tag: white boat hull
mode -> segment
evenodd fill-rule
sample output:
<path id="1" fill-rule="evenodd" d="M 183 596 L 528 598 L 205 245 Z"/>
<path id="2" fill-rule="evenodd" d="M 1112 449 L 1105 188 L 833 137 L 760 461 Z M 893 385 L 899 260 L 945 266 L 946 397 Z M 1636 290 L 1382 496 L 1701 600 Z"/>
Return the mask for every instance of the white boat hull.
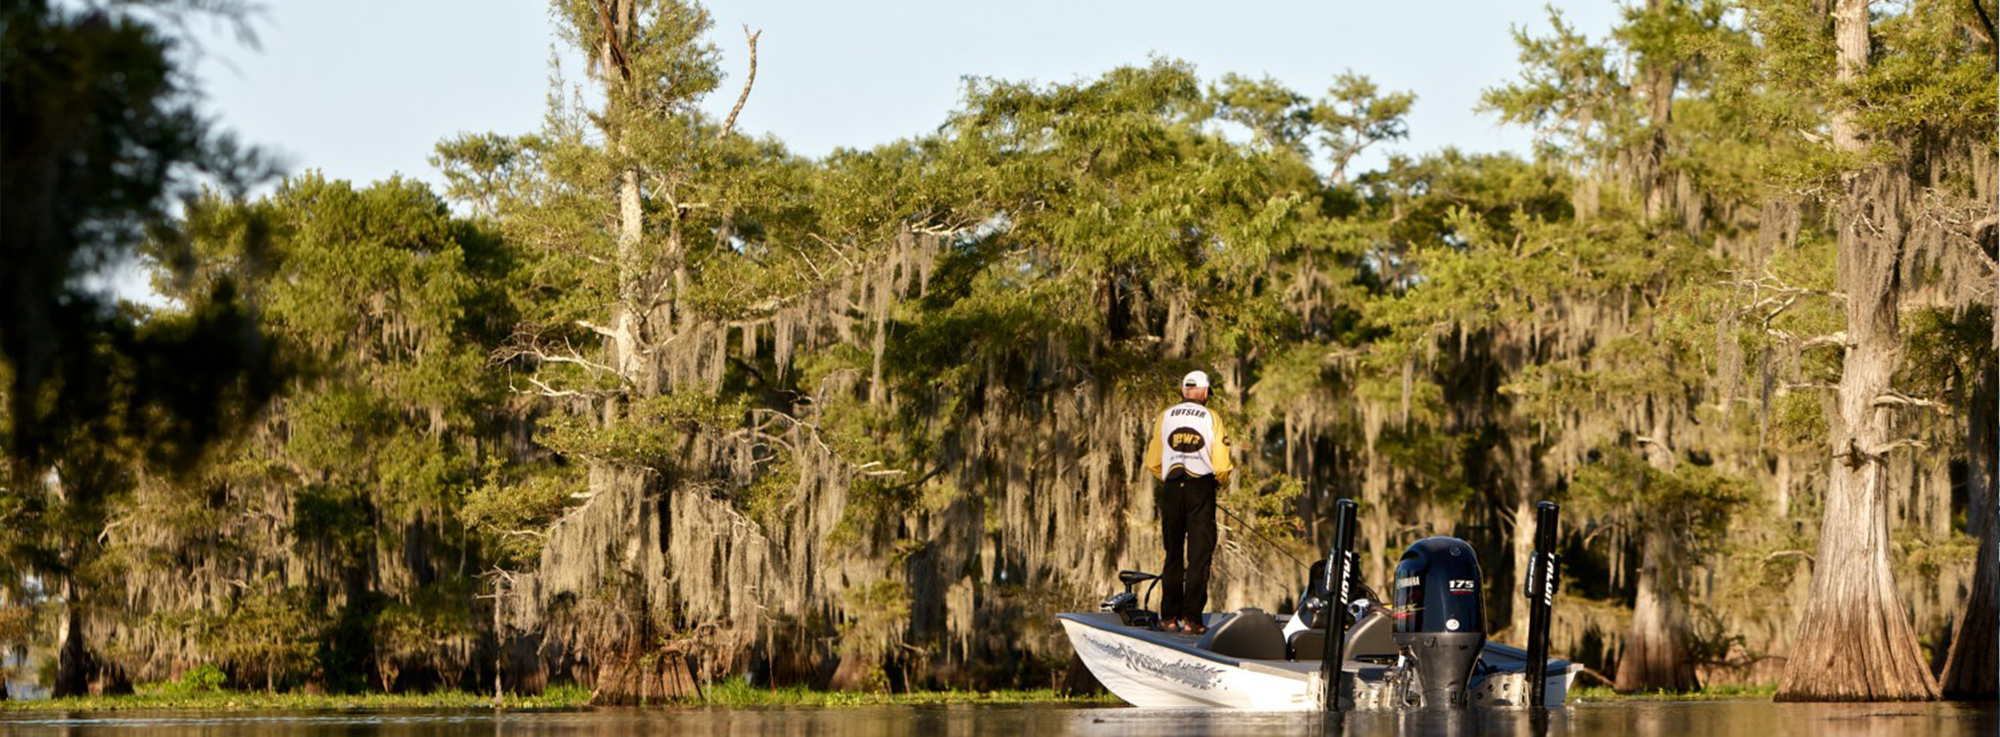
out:
<path id="1" fill-rule="evenodd" d="M 1150 708 L 1177 708 L 1200 707 L 1269 711 L 1316 709 L 1316 701 L 1307 698 L 1306 673 L 1275 672 L 1242 667 L 1242 661 L 1231 664 L 1138 638 L 1122 636 L 1079 621 L 1063 618 L 1063 624 L 1073 646 L 1096 679 L 1118 697 L 1135 706 Z"/>
<path id="2" fill-rule="evenodd" d="M 1112 693 L 1132 705 L 1144 708 L 1212 708 L 1263 711 L 1319 710 L 1319 661 L 1236 659 L 1200 649 L 1197 638 L 1123 626 L 1113 614 L 1059 614 L 1068 637 L 1085 667 Z M 1527 696 L 1525 673 L 1500 671 L 1474 678 L 1467 695 L 1474 706 L 1519 706 Z M 1342 665 L 1352 685 L 1342 705 L 1351 708 L 1394 708 L 1382 680 L 1384 666 L 1350 661 Z M 1545 683 L 1546 706 L 1560 707 L 1580 666 L 1552 659 Z M 1512 664 L 1520 650 L 1490 644 L 1488 658 Z M 1211 622 L 1228 615 L 1207 615 Z"/>

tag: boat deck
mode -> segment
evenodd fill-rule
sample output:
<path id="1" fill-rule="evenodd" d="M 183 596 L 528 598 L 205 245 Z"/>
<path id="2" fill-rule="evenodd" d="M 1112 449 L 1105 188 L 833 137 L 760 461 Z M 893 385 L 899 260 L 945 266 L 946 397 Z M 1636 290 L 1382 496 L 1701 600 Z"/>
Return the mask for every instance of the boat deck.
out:
<path id="1" fill-rule="evenodd" d="M 1235 658 L 1198 647 L 1203 636 L 1169 632 L 1125 625 L 1116 614 L 1097 612 L 1093 613 L 1061 613 L 1058 617 L 1127 637 L 1158 645 L 1208 660 L 1251 670 L 1303 680 L 1320 669 L 1320 662 L 1317 658 L 1306 660 L 1279 660 Z M 1368 670 L 1381 670 L 1383 666 L 1351 660 L 1343 662 L 1343 671 L 1358 673 Z M 1212 629 L 1237 614 L 1212 612 L 1204 615 L 1204 625 Z"/>
<path id="2" fill-rule="evenodd" d="M 1105 687 L 1132 705 L 1150 708 L 1223 708 L 1283 711 L 1319 709 L 1321 660 L 1309 656 L 1305 660 L 1244 658 L 1209 650 L 1203 637 L 1128 626 L 1114 613 L 1090 612 L 1057 614 L 1082 661 Z M 1481 652 L 1465 689 L 1468 704 L 1478 706 L 1518 706 L 1530 692 L 1524 651 L 1488 641 Z M 1342 665 L 1341 708 L 1392 709 L 1409 707 L 1405 690 L 1395 685 L 1396 668 L 1377 662 L 1346 660 Z M 1546 705 L 1561 706 L 1579 665 L 1552 658 L 1544 675 Z M 1208 613 L 1203 618 L 1211 632 L 1238 613 Z"/>
<path id="3" fill-rule="evenodd" d="M 1161 631 L 1148 628 L 1127 626 L 1114 613 L 1088 612 L 1084 613 L 1061 613 L 1056 616 L 1108 632 L 1158 645 L 1215 662 L 1302 679 L 1319 670 L 1321 664 L 1317 658 L 1296 660 L 1242 659 L 1200 648 L 1201 636 Z M 1525 650 L 1488 640 L 1481 654 L 1481 660 L 1487 668 L 1518 670 L 1524 668 L 1527 660 Z M 1386 670 L 1381 664 L 1346 659 L 1342 665 L 1342 671 L 1368 676 Z M 1582 667 L 1569 661 L 1551 657 L 1548 662 L 1548 674 L 1569 673 Z M 1204 624 L 1211 629 L 1237 615 L 1233 612 L 1212 612 L 1204 615 Z"/>

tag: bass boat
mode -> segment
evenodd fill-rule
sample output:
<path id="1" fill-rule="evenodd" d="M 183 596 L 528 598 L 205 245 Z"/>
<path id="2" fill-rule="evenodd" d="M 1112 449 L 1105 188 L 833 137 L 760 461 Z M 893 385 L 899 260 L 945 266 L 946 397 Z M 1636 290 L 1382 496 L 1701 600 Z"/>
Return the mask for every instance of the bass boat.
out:
<path id="1" fill-rule="evenodd" d="M 1113 694 L 1135 706 L 1153 708 L 1223 708 L 1268 711 L 1534 706 L 1561 707 L 1581 665 L 1548 656 L 1549 612 L 1559 575 L 1555 543 L 1558 506 L 1548 501 L 1539 504 L 1534 554 L 1523 587 L 1531 608 L 1527 649 L 1486 641 L 1481 574 L 1472 546 L 1457 538 L 1431 536 L 1408 547 L 1396 568 L 1391 601 L 1381 601 L 1354 579 L 1358 559 L 1352 552 L 1355 505 L 1345 498 L 1336 503 L 1334 548 L 1327 560 L 1315 564 L 1294 616 L 1276 615 L 1254 608 L 1203 615 L 1206 633 L 1198 636 L 1158 630 L 1157 614 L 1144 608 L 1136 587 L 1159 578 L 1136 570 L 1119 572 L 1124 589 L 1105 600 L 1098 611 L 1057 615 L 1082 664 Z"/>

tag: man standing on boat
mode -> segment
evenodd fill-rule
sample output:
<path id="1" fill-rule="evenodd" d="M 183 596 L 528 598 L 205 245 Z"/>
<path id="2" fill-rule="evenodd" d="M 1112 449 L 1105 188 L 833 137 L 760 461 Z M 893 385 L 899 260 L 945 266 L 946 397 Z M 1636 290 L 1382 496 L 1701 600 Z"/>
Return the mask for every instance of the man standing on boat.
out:
<path id="1" fill-rule="evenodd" d="M 1233 467 L 1226 436 L 1213 412 L 1205 406 L 1210 396 L 1210 378 L 1202 371 L 1192 371 L 1183 378 L 1180 391 L 1184 401 L 1167 409 L 1157 422 L 1146 452 L 1146 467 L 1164 483 L 1160 511 L 1167 556 L 1162 571 L 1161 623 L 1164 630 L 1200 635 L 1206 630 L 1202 617 L 1206 608 L 1208 576 L 1217 539 L 1216 495 L 1219 482 L 1226 481 Z"/>

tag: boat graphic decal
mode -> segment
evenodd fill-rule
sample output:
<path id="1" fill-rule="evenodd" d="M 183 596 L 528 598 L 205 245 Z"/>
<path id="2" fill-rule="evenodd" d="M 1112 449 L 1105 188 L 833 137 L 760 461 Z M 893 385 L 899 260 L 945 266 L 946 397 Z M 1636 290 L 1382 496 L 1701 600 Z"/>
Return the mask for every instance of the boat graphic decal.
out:
<path id="1" fill-rule="evenodd" d="M 1168 660 L 1139 651 L 1123 643 L 1109 643 L 1085 633 L 1082 638 L 1107 656 L 1120 661 L 1129 669 L 1176 681 L 1201 690 L 1209 690 L 1218 685 L 1223 672 L 1221 668 L 1183 659 Z"/>

